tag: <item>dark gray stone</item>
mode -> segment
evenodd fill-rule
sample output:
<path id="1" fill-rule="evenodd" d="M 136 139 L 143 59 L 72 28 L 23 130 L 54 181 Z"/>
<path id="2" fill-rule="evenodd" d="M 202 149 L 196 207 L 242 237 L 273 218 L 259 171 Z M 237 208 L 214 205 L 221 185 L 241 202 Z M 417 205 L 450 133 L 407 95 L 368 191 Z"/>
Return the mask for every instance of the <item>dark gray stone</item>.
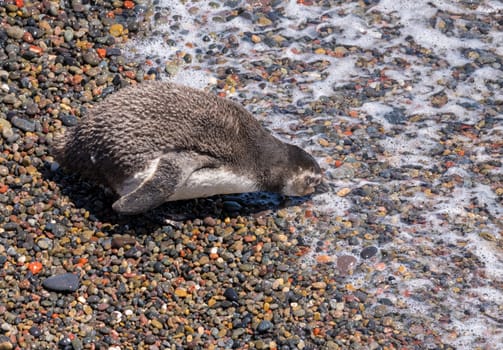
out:
<path id="1" fill-rule="evenodd" d="M 232 288 L 227 288 L 224 293 L 223 295 L 225 296 L 227 300 L 233 302 L 237 302 L 238 300 L 238 295 L 236 291 Z"/>
<path id="2" fill-rule="evenodd" d="M 32 121 L 14 116 L 11 120 L 12 125 L 13 125 L 19 129 L 26 132 L 31 132 L 35 131 L 35 123 Z"/>
<path id="3" fill-rule="evenodd" d="M 378 249 L 377 248 L 373 246 L 370 246 L 363 249 L 360 254 L 361 258 L 366 259 L 367 259 L 373 256 L 377 253 Z"/>
<path id="4" fill-rule="evenodd" d="M 72 292 L 76 291 L 79 287 L 79 278 L 77 275 L 70 273 L 64 273 L 66 274 L 56 275 L 48 278 L 43 281 L 42 286 L 46 289 L 51 291 L 60 292 Z"/>

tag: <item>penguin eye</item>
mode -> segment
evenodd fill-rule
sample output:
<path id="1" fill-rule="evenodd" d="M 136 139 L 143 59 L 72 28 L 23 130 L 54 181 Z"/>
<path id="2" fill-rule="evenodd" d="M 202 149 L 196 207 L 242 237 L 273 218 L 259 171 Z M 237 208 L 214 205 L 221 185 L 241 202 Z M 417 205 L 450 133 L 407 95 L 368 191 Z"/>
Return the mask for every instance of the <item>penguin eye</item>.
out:
<path id="1" fill-rule="evenodd" d="M 306 179 L 306 181 L 308 185 L 312 185 L 315 184 L 316 180 L 317 179 L 311 176 L 308 176 Z"/>
<path id="2" fill-rule="evenodd" d="M 315 176 L 308 176 L 307 180 L 307 184 L 310 186 L 315 187 L 319 185 L 322 181 L 321 177 Z"/>

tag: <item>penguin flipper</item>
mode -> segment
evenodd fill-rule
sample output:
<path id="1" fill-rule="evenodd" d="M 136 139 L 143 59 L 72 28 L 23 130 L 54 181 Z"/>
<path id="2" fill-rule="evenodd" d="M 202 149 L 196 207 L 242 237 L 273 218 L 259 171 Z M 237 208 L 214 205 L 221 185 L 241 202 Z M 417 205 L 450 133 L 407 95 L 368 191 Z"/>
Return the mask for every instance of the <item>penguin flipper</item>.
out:
<path id="1" fill-rule="evenodd" d="M 198 168 L 203 167 L 208 163 L 209 157 L 190 152 L 174 151 L 165 154 L 153 161 L 147 174 L 143 181 L 123 194 L 112 206 L 115 211 L 121 214 L 131 215 L 143 213 L 161 205 L 175 192 L 181 183 L 184 183 L 189 175 Z"/>
<path id="2" fill-rule="evenodd" d="M 135 188 L 128 193 L 119 198 L 112 206 L 115 211 L 121 214 L 132 215 L 142 213 L 154 208 L 164 203 L 167 198 L 173 193 L 180 180 L 180 172 L 175 162 L 169 157 L 164 156 L 155 160 L 152 172 Z"/>

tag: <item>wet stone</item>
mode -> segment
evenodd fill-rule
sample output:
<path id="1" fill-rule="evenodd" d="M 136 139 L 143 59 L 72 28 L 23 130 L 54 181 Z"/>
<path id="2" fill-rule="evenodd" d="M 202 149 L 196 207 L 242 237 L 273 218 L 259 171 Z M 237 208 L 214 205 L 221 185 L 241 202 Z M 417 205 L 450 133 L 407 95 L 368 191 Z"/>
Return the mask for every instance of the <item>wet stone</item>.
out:
<path id="1" fill-rule="evenodd" d="M 407 117 L 402 109 L 400 109 L 394 108 L 393 111 L 387 113 L 383 116 L 386 120 L 392 124 L 401 124 L 407 121 Z"/>
<path id="2" fill-rule="evenodd" d="M 337 258 L 336 266 L 340 273 L 343 274 L 347 274 L 351 271 L 353 270 L 356 265 L 357 260 L 354 256 L 348 255 L 344 255 Z"/>
<path id="3" fill-rule="evenodd" d="M 448 102 L 448 98 L 447 94 L 443 91 L 440 92 L 432 96 L 430 100 L 432 106 L 436 108 L 440 108 L 444 106 Z"/>
<path id="4" fill-rule="evenodd" d="M 378 249 L 377 248 L 373 246 L 370 246 L 363 249 L 360 254 L 361 258 L 366 259 L 367 259 L 373 256 L 377 253 Z"/>
<path id="5" fill-rule="evenodd" d="M 64 273 L 66 274 L 56 275 L 48 278 L 43 281 L 42 286 L 46 289 L 51 291 L 60 292 L 72 292 L 76 291 L 79 287 L 80 282 L 78 276 L 74 274 L 70 273 Z"/>

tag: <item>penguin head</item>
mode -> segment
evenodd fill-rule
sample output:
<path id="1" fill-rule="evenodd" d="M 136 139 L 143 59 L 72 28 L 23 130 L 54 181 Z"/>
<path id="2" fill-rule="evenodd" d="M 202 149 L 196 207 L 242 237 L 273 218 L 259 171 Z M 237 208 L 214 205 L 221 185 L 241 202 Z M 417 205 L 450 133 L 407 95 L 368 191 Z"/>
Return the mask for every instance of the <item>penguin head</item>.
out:
<path id="1" fill-rule="evenodd" d="M 323 180 L 323 173 L 317 161 L 309 154 L 300 148 L 294 145 L 288 145 L 288 160 L 291 171 L 288 177 L 285 178 L 284 184 L 281 193 L 290 196 L 303 196 L 326 191 L 326 185 Z"/>

